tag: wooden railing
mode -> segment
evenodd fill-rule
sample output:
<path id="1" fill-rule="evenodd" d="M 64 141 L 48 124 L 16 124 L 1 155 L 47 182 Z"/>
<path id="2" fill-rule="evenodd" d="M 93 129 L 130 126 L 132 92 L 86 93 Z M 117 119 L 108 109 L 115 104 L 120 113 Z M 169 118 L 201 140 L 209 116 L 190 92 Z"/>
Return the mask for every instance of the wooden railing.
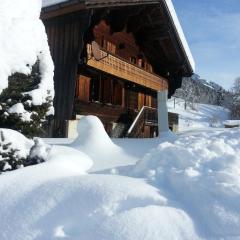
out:
<path id="1" fill-rule="evenodd" d="M 157 109 L 155 108 L 150 107 L 146 106 L 143 106 L 133 122 L 128 131 L 126 136 L 130 138 L 136 138 L 140 137 L 144 129 L 145 124 L 146 125 L 157 126 L 157 119 L 158 121 L 157 114 Z"/>
<path id="2" fill-rule="evenodd" d="M 105 51 L 104 50 L 100 50 L 100 52 L 102 59 L 98 61 L 93 57 L 91 45 L 89 43 L 87 46 L 88 58 L 87 66 L 88 65 L 98 69 L 116 76 L 130 81 L 138 84 L 158 91 L 160 90 L 164 90 L 168 89 L 168 87 L 167 80 L 164 78 L 149 72 L 141 68 L 136 65 L 132 64 L 121 58 Z"/>
<path id="3" fill-rule="evenodd" d="M 158 113 L 156 108 L 149 107 L 147 106 L 143 106 L 141 109 L 133 122 L 127 132 L 126 137 L 133 138 L 143 137 L 142 135 L 144 131 L 144 127 L 147 126 L 152 126 L 157 127 L 158 125 Z M 176 131 L 176 127 L 174 130 L 174 125 L 177 126 L 178 124 L 178 118 L 179 118 L 178 114 L 169 112 L 168 111 L 169 128 L 173 130 L 174 131 Z"/>

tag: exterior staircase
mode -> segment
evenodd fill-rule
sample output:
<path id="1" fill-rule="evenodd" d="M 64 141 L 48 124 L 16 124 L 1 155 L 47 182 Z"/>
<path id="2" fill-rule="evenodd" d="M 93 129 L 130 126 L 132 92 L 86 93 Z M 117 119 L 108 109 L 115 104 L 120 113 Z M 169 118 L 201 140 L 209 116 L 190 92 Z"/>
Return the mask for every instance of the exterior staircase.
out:
<path id="1" fill-rule="evenodd" d="M 128 130 L 126 134 L 126 137 L 131 138 L 136 138 L 143 137 L 144 127 L 147 126 L 157 127 L 158 125 L 158 121 L 157 110 L 158 109 L 147 106 L 143 106 L 138 114 L 132 124 Z"/>
<path id="2" fill-rule="evenodd" d="M 154 137 L 158 135 L 158 113 L 156 108 L 154 108 L 147 106 L 143 106 L 133 122 L 129 128 L 125 135 L 125 137 L 132 138 L 144 138 L 144 128 L 147 127 L 151 127 L 155 131 L 150 131 L 150 136 L 147 137 Z M 175 113 L 168 112 L 169 128 L 171 130 L 174 132 L 178 132 L 178 127 L 179 115 Z"/>

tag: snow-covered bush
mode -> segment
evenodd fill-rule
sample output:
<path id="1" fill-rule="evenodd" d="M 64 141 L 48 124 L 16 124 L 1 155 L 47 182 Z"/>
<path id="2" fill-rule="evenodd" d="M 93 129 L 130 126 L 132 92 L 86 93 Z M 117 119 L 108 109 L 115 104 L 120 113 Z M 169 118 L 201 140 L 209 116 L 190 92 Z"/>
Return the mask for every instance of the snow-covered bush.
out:
<path id="1" fill-rule="evenodd" d="M 39 19 L 41 10 L 42 0 L 36 0 L 32 1 L 28 0 L 23 0 L 19 1 L 15 0 L 2 0 L 0 8 L 0 51 L 1 55 L 0 62 L 0 127 L 16 129 L 28 136 L 44 135 L 44 124 L 46 117 L 52 109 L 52 103 L 54 95 L 53 74 L 54 69 L 47 41 L 47 36 L 42 21 Z"/>
<path id="2" fill-rule="evenodd" d="M 0 129 L 0 173 L 13 170 L 24 167 L 37 164 L 45 161 L 47 153 L 49 152 L 49 146 L 43 143 L 40 139 L 36 138 L 33 141 L 26 138 L 21 134 L 11 130 L 7 129 Z M 21 141 L 21 144 L 18 144 L 18 141 Z"/>
<path id="3" fill-rule="evenodd" d="M 17 130 L 29 137 L 40 136 L 44 136 L 47 122 L 47 116 L 49 109 L 52 105 L 52 101 L 50 97 L 47 97 L 46 101 L 40 105 L 34 105 L 32 101 L 34 99 L 27 93 L 37 88 L 41 80 L 40 72 L 39 67 L 39 59 L 32 68 L 32 71 L 30 75 L 20 74 L 22 73 L 16 73 L 9 77 L 9 81 L 8 88 L 4 89 L 0 95 L 0 102 L 1 106 L 0 111 L 0 126 L 6 128 Z"/>

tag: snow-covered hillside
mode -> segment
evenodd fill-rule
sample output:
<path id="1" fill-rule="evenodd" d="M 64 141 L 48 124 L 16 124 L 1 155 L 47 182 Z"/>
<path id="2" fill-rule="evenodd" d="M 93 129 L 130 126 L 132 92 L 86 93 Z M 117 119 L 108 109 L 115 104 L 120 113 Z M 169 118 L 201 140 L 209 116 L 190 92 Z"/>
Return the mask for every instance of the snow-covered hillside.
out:
<path id="1" fill-rule="evenodd" d="M 200 128 L 219 127 L 223 127 L 223 122 L 228 119 L 230 114 L 228 109 L 224 108 L 220 106 L 205 104 L 194 103 L 194 107 L 193 108 L 189 106 L 185 109 L 185 104 L 184 100 L 177 98 L 171 98 L 168 102 L 168 108 L 170 112 L 177 113 L 179 114 L 179 131 L 185 131 Z"/>
<path id="2" fill-rule="evenodd" d="M 85 117 L 78 127 L 81 134 L 73 143 L 67 146 L 55 145 L 47 145 L 41 149 L 47 149 L 44 154 L 47 161 L 44 163 L 10 172 L 0 175 L 0 214 L 1 218 L 0 235 L 0 240 L 55 239 L 97 240 L 129 240 L 142 239 L 146 240 L 173 239 L 193 240 L 198 239 L 240 239 L 240 233 L 240 129 L 231 130 L 210 128 L 205 131 L 199 131 L 195 129 L 194 133 L 184 132 L 176 136 L 169 133 L 162 134 L 161 138 L 149 139 L 132 139 L 112 140 L 108 138 L 100 121 L 95 117 Z"/>

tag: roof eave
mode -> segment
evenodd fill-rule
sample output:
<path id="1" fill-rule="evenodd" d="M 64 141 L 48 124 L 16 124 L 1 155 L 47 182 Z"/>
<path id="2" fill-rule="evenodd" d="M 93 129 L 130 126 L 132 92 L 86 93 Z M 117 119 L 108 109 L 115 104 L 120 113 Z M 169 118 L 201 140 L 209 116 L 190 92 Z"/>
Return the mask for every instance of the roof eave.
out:
<path id="1" fill-rule="evenodd" d="M 184 33 L 182 28 L 171 0 L 162 0 L 165 6 L 165 8 L 171 21 L 180 45 L 185 56 L 185 59 L 188 66 L 187 67 L 189 71 L 188 71 L 189 76 L 193 74 L 195 71 L 195 62 L 188 44 Z"/>

